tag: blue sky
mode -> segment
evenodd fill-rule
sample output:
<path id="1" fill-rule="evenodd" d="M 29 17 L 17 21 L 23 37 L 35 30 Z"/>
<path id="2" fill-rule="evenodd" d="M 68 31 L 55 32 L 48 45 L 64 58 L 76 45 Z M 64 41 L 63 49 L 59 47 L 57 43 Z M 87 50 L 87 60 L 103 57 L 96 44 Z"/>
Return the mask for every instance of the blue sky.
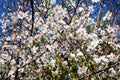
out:
<path id="1" fill-rule="evenodd" d="M 0 17 L 1 19 L 1 15 L 3 12 L 2 8 L 0 6 Z"/>

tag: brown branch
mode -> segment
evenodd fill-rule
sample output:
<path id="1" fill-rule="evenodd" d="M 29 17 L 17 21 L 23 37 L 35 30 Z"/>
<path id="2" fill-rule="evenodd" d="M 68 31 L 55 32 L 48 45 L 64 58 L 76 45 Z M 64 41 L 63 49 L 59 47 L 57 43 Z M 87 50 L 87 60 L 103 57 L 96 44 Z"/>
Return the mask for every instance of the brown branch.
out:
<path id="1" fill-rule="evenodd" d="M 77 9 L 81 3 L 82 1 L 83 0 L 78 0 L 78 2 L 75 8 L 74 7 L 74 12 L 68 24 L 70 24 L 71 23 L 73 18 L 75 15 L 77 11 Z"/>
<path id="2" fill-rule="evenodd" d="M 15 72 L 15 80 L 18 80 L 18 66 Z M 19 63 L 19 61 L 20 60 L 16 60 L 16 63 Z M 19 55 L 17 55 L 17 59 L 19 58 Z"/>
<path id="3" fill-rule="evenodd" d="M 35 1 L 31 0 L 30 1 L 32 12 L 32 26 L 31 31 L 31 35 L 34 34 L 34 2 Z"/>
<path id="4" fill-rule="evenodd" d="M 100 7 L 98 15 L 96 27 L 99 28 L 100 26 L 100 21 L 102 13 L 103 6 L 104 4 L 104 0 L 102 0 L 101 4 L 100 2 Z"/>
<path id="5" fill-rule="evenodd" d="M 18 67 L 15 72 L 15 80 L 18 80 Z"/>
<path id="6" fill-rule="evenodd" d="M 22 66 L 18 67 L 18 69 L 23 68 L 35 61 L 42 56 L 45 52 L 42 53 L 38 56 L 36 57 L 38 58 L 34 59 Z"/>
<path id="7" fill-rule="evenodd" d="M 65 0 L 62 0 L 62 5 L 66 7 L 67 9 L 68 14 L 70 18 L 69 22 L 65 22 L 69 25 L 72 21 L 72 20 L 75 15 L 77 11 L 77 9 L 81 3 L 82 1 L 83 0 L 78 0 L 78 1 L 75 7 L 73 6 L 74 9 L 73 14 L 74 15 L 70 15 L 68 8 L 66 5 L 68 5 L 63 1 Z"/>
<path id="8" fill-rule="evenodd" d="M 82 80 L 92 75 L 93 75 L 104 72 L 105 71 L 109 69 L 117 66 L 120 65 L 120 62 L 119 61 L 115 63 L 111 66 L 109 66 L 100 70 L 93 72 L 90 74 L 86 75 L 79 79 Z"/>

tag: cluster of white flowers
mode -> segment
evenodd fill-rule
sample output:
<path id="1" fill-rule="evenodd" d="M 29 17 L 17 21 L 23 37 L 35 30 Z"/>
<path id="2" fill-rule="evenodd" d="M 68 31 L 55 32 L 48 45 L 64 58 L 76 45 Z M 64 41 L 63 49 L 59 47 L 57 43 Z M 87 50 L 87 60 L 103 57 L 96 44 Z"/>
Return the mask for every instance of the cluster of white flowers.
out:
<path id="1" fill-rule="evenodd" d="M 103 24 L 101 21 L 101 27 L 102 25 L 105 29 L 99 28 L 97 28 L 95 23 L 92 18 L 88 17 L 93 11 L 93 7 L 89 6 L 88 5 L 88 9 L 91 8 L 82 18 L 78 15 L 73 16 L 73 17 L 70 24 L 67 24 L 65 20 L 64 19 L 69 17 L 69 15 L 66 8 L 64 8 L 60 5 L 54 5 L 49 9 L 47 15 L 49 16 L 44 20 L 39 14 L 39 12 L 35 12 L 34 32 L 35 34 L 31 36 L 31 17 L 32 17 L 29 11 L 25 12 L 20 11 L 8 14 L 11 16 L 8 20 L 5 19 L 1 20 L 3 32 L 5 35 L 3 39 L 2 49 L 0 55 L 0 66 L 6 64 L 6 69 L 8 68 L 6 76 L 11 78 L 9 79 L 13 79 L 15 76 L 16 70 L 18 70 L 19 77 L 23 79 L 37 79 L 39 75 L 40 80 L 41 79 L 58 79 L 62 80 L 67 79 L 66 77 L 73 79 L 76 78 L 78 79 L 85 75 L 89 74 L 93 71 L 97 71 L 107 66 L 111 63 L 115 63 L 118 62 L 120 55 L 119 35 L 117 35 L 119 29 L 120 29 L 117 25 L 113 25 L 116 27 L 111 27 L 109 23 L 105 25 L 106 27 L 103 26 Z M 113 68 L 108 71 L 112 75 L 117 75 L 117 70 Z M 103 20 L 107 20 L 111 17 L 111 13 L 107 12 Z M 84 13 L 84 7 L 80 7 L 78 12 Z M 55 0 L 51 0 L 51 5 L 55 4 L 56 2 Z M 92 0 L 92 2 L 97 3 L 95 2 L 100 2 L 100 0 Z M 91 78 L 95 78 L 95 76 Z"/>

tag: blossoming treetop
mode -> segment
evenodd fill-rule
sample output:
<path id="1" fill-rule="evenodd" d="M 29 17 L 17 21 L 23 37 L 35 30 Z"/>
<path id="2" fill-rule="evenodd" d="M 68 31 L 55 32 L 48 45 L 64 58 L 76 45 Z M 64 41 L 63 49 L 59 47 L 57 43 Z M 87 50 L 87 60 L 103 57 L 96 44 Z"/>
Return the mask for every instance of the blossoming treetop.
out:
<path id="1" fill-rule="evenodd" d="M 31 10 L 23 11 L 19 9 L 24 7 L 19 5 L 18 10 L 9 13 L 7 17 L 3 14 L 3 19 L 1 20 L 3 32 L 1 33 L 5 36 L 1 39 L 2 48 L 0 54 L 0 69 L 2 69 L 0 74 L 2 79 L 26 80 L 31 79 L 39 80 L 43 79 L 48 80 L 69 80 L 86 79 L 84 80 L 91 79 L 100 79 L 98 80 L 105 79 L 119 79 L 120 67 L 119 69 L 120 63 L 119 59 L 120 55 L 120 36 L 119 34 L 120 30 L 119 26 L 114 24 L 113 25 L 109 24 L 113 14 L 109 11 L 104 15 L 106 16 L 101 16 L 102 10 L 102 6 L 104 3 L 99 0 L 92 0 L 92 3 L 100 3 L 101 5 L 99 12 L 98 18 L 96 23 L 91 17 L 92 12 L 93 14 L 93 9 L 92 4 L 88 6 L 81 1 L 83 0 L 62 0 L 63 5 L 59 5 L 55 4 L 55 0 L 43 0 L 37 5 L 32 4 Z M 32 2 L 36 4 L 36 1 Z M 34 6 L 34 11 L 33 9 Z"/>

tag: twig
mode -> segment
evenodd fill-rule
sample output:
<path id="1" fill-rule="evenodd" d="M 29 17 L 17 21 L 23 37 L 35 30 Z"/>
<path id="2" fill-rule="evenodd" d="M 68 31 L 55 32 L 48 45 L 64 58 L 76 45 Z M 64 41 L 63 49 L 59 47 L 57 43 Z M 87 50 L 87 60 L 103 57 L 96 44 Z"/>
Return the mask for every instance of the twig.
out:
<path id="1" fill-rule="evenodd" d="M 104 0 L 102 0 L 101 4 L 100 2 L 100 7 L 98 15 L 96 27 L 99 28 L 100 26 L 100 22 L 102 11 L 104 3 Z"/>
<path id="2" fill-rule="evenodd" d="M 32 12 L 32 26 L 31 31 L 31 35 L 34 34 L 34 1 L 32 0 L 30 0 Z"/>
<path id="3" fill-rule="evenodd" d="M 36 57 L 38 58 L 34 59 L 31 61 L 22 66 L 18 67 L 18 69 L 22 68 L 26 66 L 35 61 L 42 56 L 45 52 L 44 52 L 38 56 Z"/>
<path id="4" fill-rule="evenodd" d="M 102 72 L 114 67 L 118 66 L 119 64 L 120 66 L 120 62 L 117 62 L 115 63 L 111 66 L 109 66 L 100 70 L 93 72 L 90 74 L 86 75 L 79 79 L 81 80 L 85 79 L 85 78 L 90 76 L 93 75 L 100 73 L 102 73 Z"/>

